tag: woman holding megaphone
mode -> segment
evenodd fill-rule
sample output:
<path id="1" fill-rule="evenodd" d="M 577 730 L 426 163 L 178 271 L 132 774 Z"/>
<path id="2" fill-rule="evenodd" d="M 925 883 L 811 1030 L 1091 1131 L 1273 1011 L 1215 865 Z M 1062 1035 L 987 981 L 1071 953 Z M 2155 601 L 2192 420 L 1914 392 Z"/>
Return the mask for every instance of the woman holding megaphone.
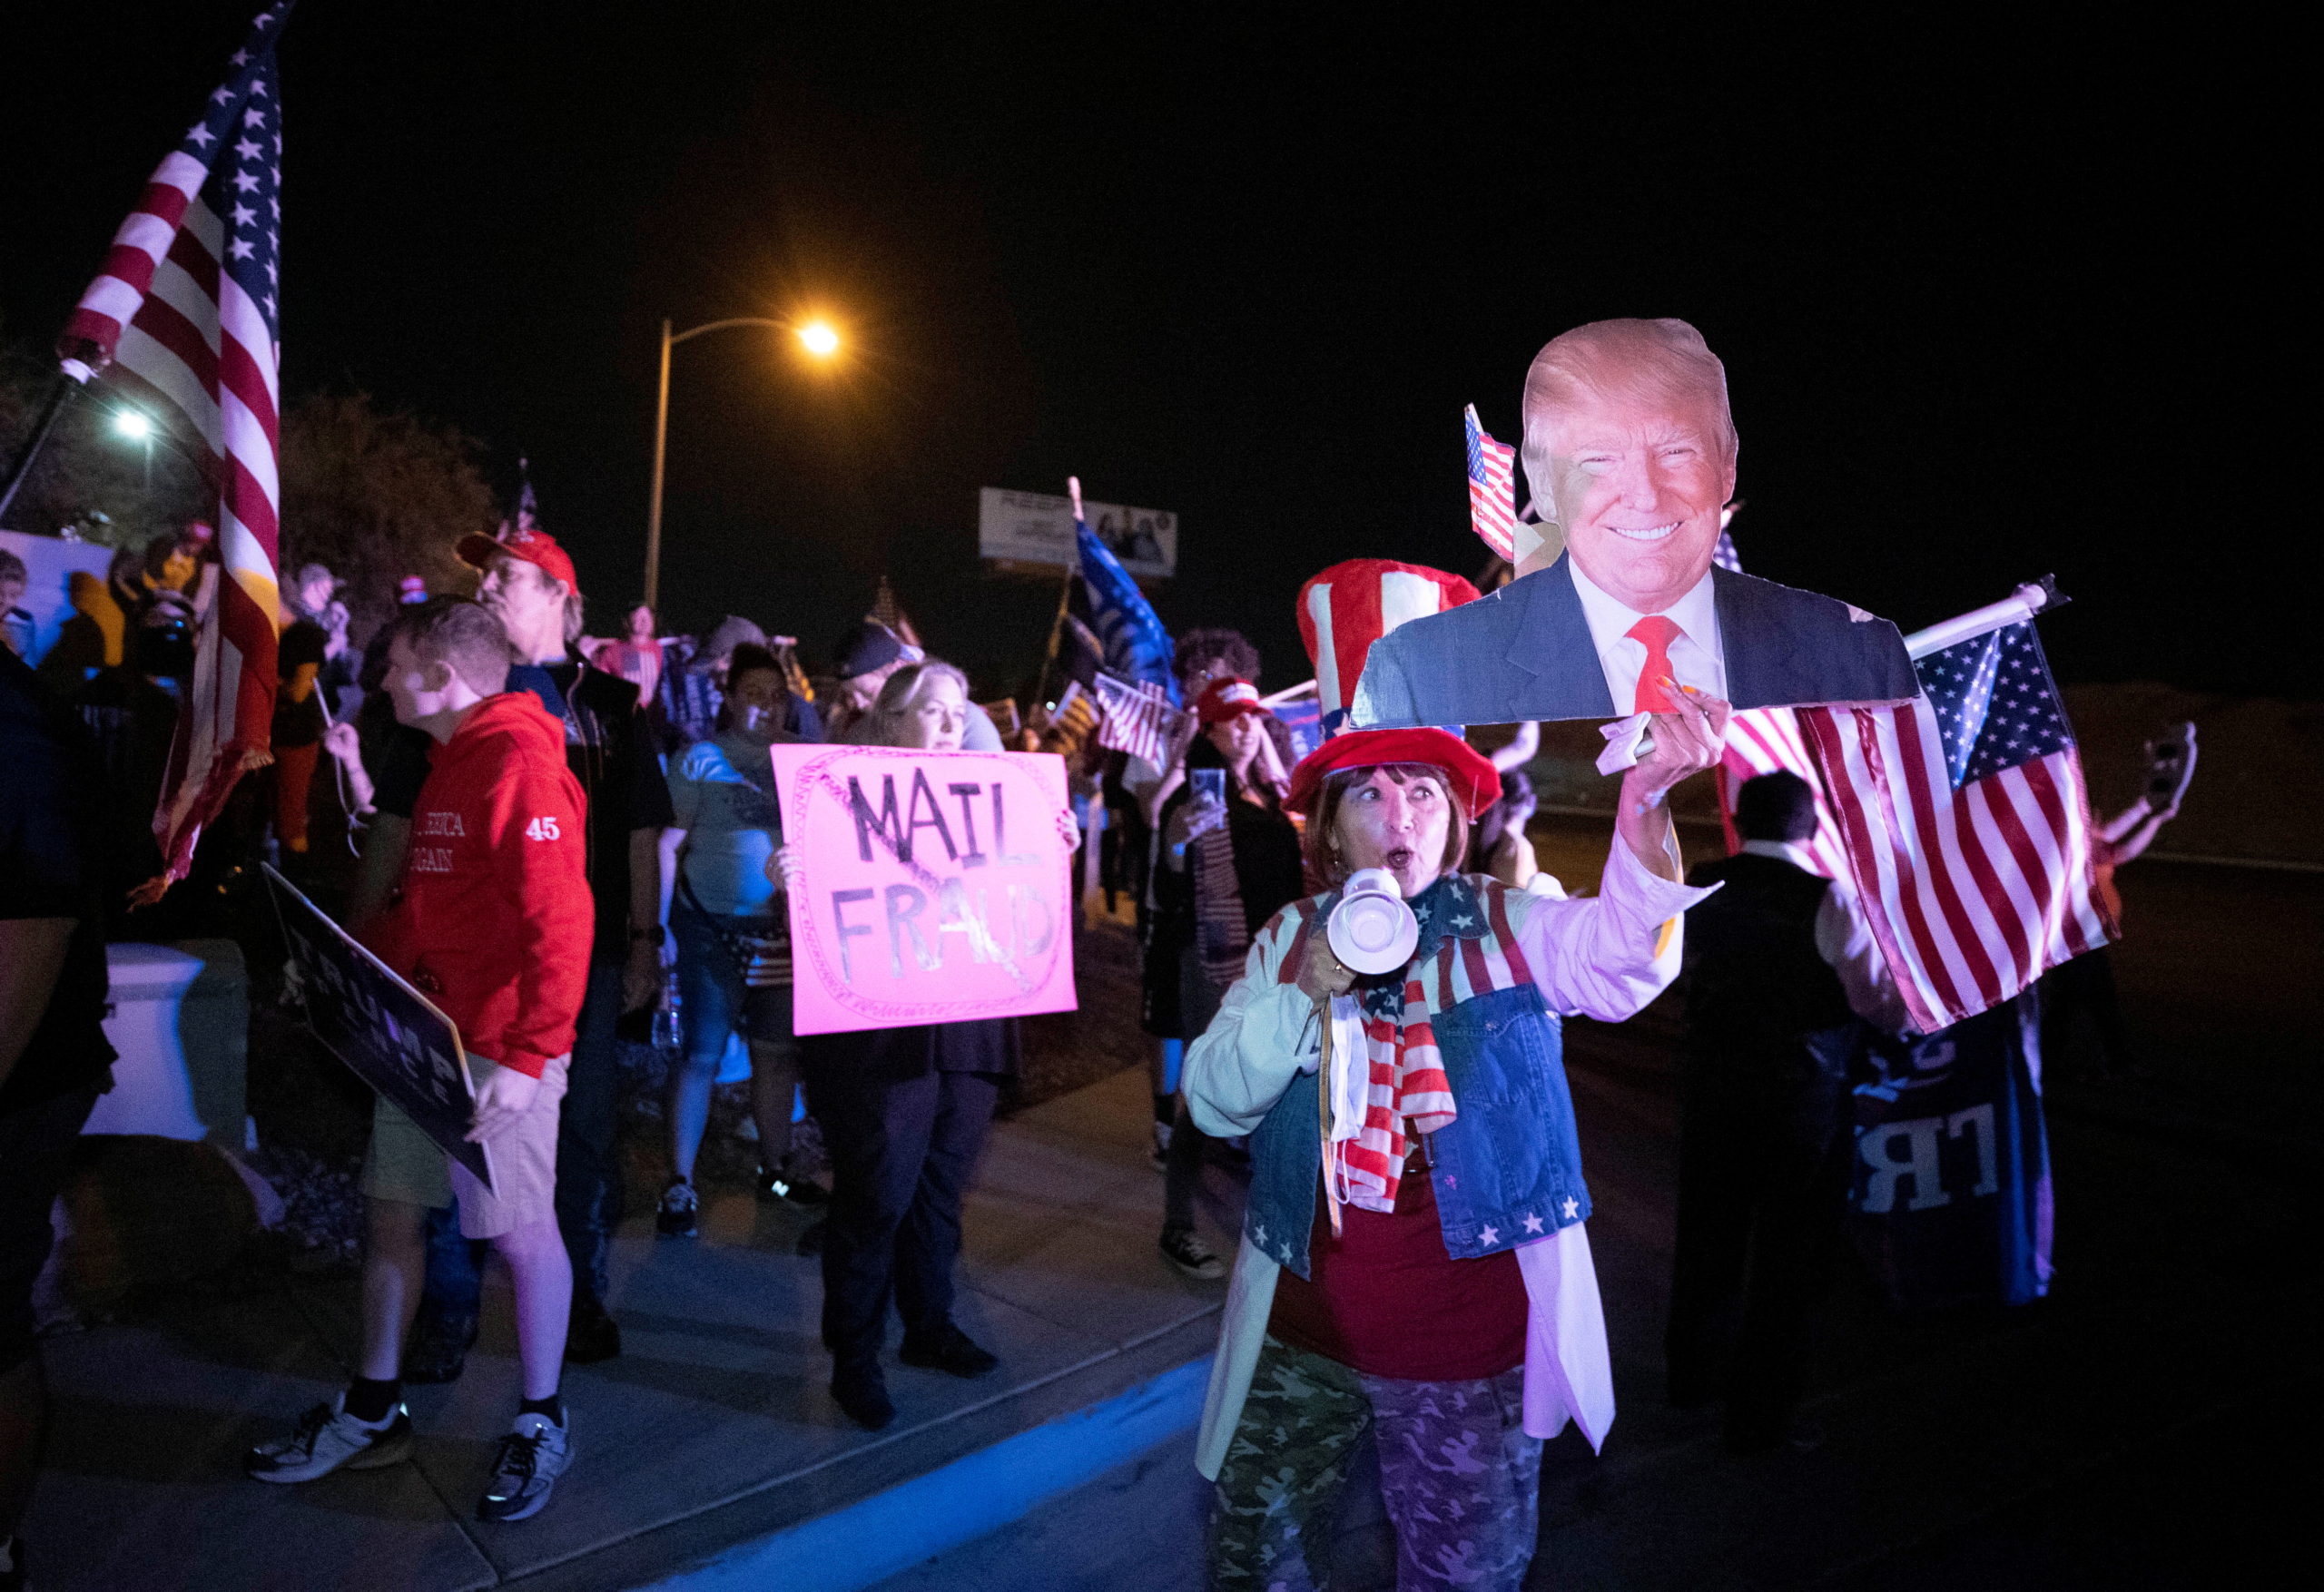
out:
<path id="1" fill-rule="evenodd" d="M 1673 784 L 1716 762 L 1728 704 L 1684 694 L 1676 712 L 1655 718 L 1652 750 L 1624 776 L 1618 830 L 1597 897 L 1571 901 L 1460 870 L 1471 819 L 1499 796 L 1497 771 L 1455 735 L 1435 729 L 1360 731 L 1328 741 L 1294 771 L 1286 807 L 1306 814 L 1306 857 L 1327 890 L 1289 905 L 1258 935 L 1216 1017 L 1188 1051 L 1183 1081 L 1193 1122 L 1209 1135 L 1250 1135 L 1253 1181 L 1198 1444 L 1198 1465 L 1217 1484 L 1208 1542 L 1213 1585 L 1327 1584 L 1330 1567 L 1305 1558 L 1324 1551 L 1337 1495 L 1360 1437 L 1375 1432 L 1385 1501 L 1400 1541 L 1400 1584 L 1518 1587 L 1533 1553 L 1541 1441 L 1572 1420 L 1600 1446 L 1614 1412 L 1604 1328 L 1585 1230 L 1590 1208 L 1561 1054 L 1561 1013 L 1620 1021 L 1645 1007 L 1677 971 L 1679 915 L 1708 892 L 1685 888 L 1664 797 Z"/>

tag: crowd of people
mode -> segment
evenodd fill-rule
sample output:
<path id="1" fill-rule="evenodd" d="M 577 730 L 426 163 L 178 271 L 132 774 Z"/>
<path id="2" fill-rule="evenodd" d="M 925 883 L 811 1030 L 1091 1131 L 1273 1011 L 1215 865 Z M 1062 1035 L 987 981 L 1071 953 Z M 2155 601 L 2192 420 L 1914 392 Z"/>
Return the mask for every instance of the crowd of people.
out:
<path id="1" fill-rule="evenodd" d="M 1017 750 L 1067 757 L 1075 805 L 1056 816 L 1069 847 L 1101 829 L 1107 897 L 1133 902 L 1160 1174 L 1158 1259 L 1193 1280 L 1226 1277 L 1196 1226 L 1206 1166 L 1226 1163 L 1246 1192 L 1197 1461 L 1215 1485 L 1208 1553 L 1219 1587 L 1324 1584 L 1317 1551 L 1361 1439 L 1375 1439 L 1403 1586 L 1516 1587 L 1536 1533 L 1541 1444 L 1570 1423 L 1600 1444 L 1614 1411 L 1562 1017 L 1620 1023 L 1685 969 L 1687 1035 L 1672 1300 L 1665 1341 L 1669 1401 L 1717 1408 L 1739 1453 L 1812 1440 L 1799 1418 L 1813 1318 L 1838 1253 L 1847 1193 L 1852 1058 L 1908 1026 L 1848 887 L 1814 867 L 1815 796 L 1784 772 L 1743 782 L 1731 806 L 1739 849 L 1688 871 L 1668 795 L 1718 761 L 1728 714 L 1720 648 L 1628 603 L 1710 614 L 1706 575 L 1658 597 L 1640 575 L 1678 526 L 1702 543 L 1731 497 L 1734 446 L 1722 373 L 1675 321 L 1579 329 L 1591 357 L 1544 384 L 1528 445 L 1612 436 L 1558 501 L 1603 634 L 1589 680 L 1647 729 L 1620 776 L 1614 825 L 1596 892 L 1575 899 L 1540 868 L 1525 766 L 1537 727 L 1345 729 L 1303 754 L 1260 695 L 1260 657 L 1231 630 L 1177 638 L 1175 682 L 1186 709 L 1158 761 L 1106 751 L 1085 715 L 973 701 L 969 680 L 903 631 L 871 618 L 850 627 L 811 682 L 794 641 L 730 616 L 698 644 L 658 635 L 655 614 L 634 604 L 616 637 L 586 639 L 579 573 L 537 524 L 458 543 L 475 596 L 433 595 L 409 581 L 391 621 L 359 647 L 330 570 L 308 565 L 286 586 L 271 766 L 173 898 L 182 909 L 260 845 L 287 871 L 318 882 L 342 824 L 356 837 L 342 922 L 458 1024 L 474 1069 L 471 1139 L 492 1149 L 490 1184 L 384 1098 L 376 1103 L 363 1184 L 361 1337 L 356 1374 L 246 1459 L 272 1484 L 391 1463 L 412 1443 L 404 1384 L 458 1376 L 478 1334 L 481 1259 L 506 1261 L 514 1285 L 521 1389 L 478 1507 L 481 1518 L 520 1521 L 542 1508 L 575 1459 L 562 1368 L 622 1353 L 610 1246 L 624 1217 L 619 1101 L 622 1034 L 649 1009 L 679 1017 L 665 1098 L 669 1172 L 653 1224 L 663 1240 L 694 1240 L 703 1196 L 695 1185 L 715 1078 L 737 1039 L 748 1056 L 758 1195 L 813 1218 L 802 1253 L 819 1253 L 831 1394 L 852 1420 L 879 1430 L 894 1420 L 883 1361 L 892 1312 L 904 1364 L 970 1379 L 999 1360 L 954 1319 L 963 1204 L 997 1104 L 1020 1065 L 1013 1018 L 797 1036 L 784 901 L 808 861 L 785 841 L 769 749 L 813 741 L 931 752 Z M 74 621 L 36 673 L 16 654 L 22 565 L 0 562 L 0 1570 L 22 1565 L 21 1519 L 44 1416 L 28 1293 L 50 1243 L 47 1215 L 112 1052 L 102 1029 L 106 935 L 170 938 L 182 918 L 130 912 L 126 888 L 157 870 L 148 821 L 192 660 L 186 588 L 209 552 L 207 526 L 124 555 L 75 586 Z M 1334 915 L 1358 882 L 1401 903 L 1411 927 L 1402 964 L 1359 970 Z M 2129 860 L 2176 808 L 2168 791 L 2100 828 L 2105 868 Z M 1383 614 L 1333 593 L 1334 634 L 1364 650 Z M 801 1096 L 820 1134 L 831 1181 L 795 1151 Z M 1318 658 L 1327 722 L 1346 719 L 1342 680 Z M 1590 556 L 1628 558 L 1632 583 L 1595 583 Z M 1652 464 L 1624 463 L 1631 433 L 1654 439 Z"/>

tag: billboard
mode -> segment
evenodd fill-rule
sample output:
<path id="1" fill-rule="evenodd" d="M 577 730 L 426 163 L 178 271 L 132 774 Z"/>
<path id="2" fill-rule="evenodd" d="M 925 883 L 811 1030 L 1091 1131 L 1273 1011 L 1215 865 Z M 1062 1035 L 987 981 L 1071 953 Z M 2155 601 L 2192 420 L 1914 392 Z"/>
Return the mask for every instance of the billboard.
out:
<path id="1" fill-rule="evenodd" d="M 982 556 L 1018 564 L 1046 565 L 1063 570 L 1075 563 L 1075 541 L 1069 500 L 1064 496 L 985 487 L 980 493 L 980 552 Z M 1160 579 L 1174 575 L 1177 554 L 1178 523 L 1171 512 L 1085 501 L 1084 508 L 1092 530 L 1136 579 Z"/>

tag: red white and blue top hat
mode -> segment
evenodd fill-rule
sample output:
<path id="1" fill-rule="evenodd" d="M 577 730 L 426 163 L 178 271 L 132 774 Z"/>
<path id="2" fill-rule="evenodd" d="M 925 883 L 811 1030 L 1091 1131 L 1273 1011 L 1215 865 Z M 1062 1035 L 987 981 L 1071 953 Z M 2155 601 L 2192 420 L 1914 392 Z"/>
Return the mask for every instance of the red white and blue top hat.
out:
<path id="1" fill-rule="evenodd" d="M 1325 741 L 1293 771 L 1285 806 L 1305 812 L 1327 774 L 1340 769 L 1402 762 L 1430 763 L 1447 773 L 1454 798 L 1471 818 L 1499 798 L 1500 778 L 1491 762 L 1454 732 L 1434 728 L 1349 731 L 1347 709 L 1372 644 L 1397 625 L 1478 598 L 1476 587 L 1461 576 L 1429 567 L 1381 559 L 1358 559 L 1333 565 L 1309 580 L 1299 592 L 1297 614 L 1303 640 L 1315 664 Z"/>

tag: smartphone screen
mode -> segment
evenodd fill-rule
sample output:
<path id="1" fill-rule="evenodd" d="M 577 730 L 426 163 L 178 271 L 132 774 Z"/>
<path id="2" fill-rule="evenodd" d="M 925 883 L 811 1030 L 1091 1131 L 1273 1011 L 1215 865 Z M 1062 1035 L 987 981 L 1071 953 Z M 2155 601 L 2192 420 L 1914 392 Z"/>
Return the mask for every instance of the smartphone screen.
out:
<path id="1" fill-rule="evenodd" d="M 1226 771 L 1219 768 L 1206 768 L 1189 771 L 1189 781 L 1195 801 L 1223 804 L 1226 797 Z"/>

